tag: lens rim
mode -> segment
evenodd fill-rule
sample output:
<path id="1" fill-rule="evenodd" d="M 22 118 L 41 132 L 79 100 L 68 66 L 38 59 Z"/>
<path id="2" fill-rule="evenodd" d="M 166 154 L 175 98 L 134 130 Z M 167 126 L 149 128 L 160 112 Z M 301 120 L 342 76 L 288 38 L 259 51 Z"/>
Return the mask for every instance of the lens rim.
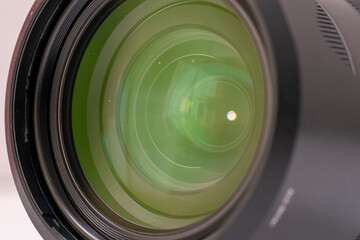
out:
<path id="1" fill-rule="evenodd" d="M 26 119 L 33 118 L 37 125 L 45 127 L 49 121 L 46 112 L 49 107 L 49 102 L 46 96 L 49 92 L 48 86 L 41 89 L 45 96 L 40 100 L 46 100 L 34 108 L 42 107 L 39 116 L 34 116 L 31 109 L 25 109 L 23 105 L 32 101 L 34 93 L 31 87 L 35 79 L 30 74 L 38 75 L 38 70 L 36 66 L 42 57 L 45 63 L 48 59 L 42 56 L 42 52 L 46 47 L 37 45 L 41 38 L 48 40 L 51 30 L 55 23 L 50 26 L 45 26 L 46 20 L 41 25 L 38 19 L 40 16 L 44 17 L 50 12 L 55 11 L 56 7 L 52 8 L 48 6 L 53 6 L 62 2 L 62 6 L 57 8 L 63 12 L 67 3 L 60 1 L 50 3 L 38 1 L 29 19 L 33 20 L 24 25 L 24 30 L 28 33 L 21 36 L 18 42 L 18 47 L 15 52 L 9 78 L 6 101 L 6 127 L 8 151 L 14 177 L 23 201 L 28 211 L 40 232 L 46 239 L 62 235 L 69 239 L 75 239 L 78 233 L 89 238 L 102 238 L 93 228 L 84 221 L 82 217 L 72 205 L 68 195 L 64 192 L 56 200 L 50 191 L 60 190 L 64 187 L 55 178 L 56 184 L 52 184 L 44 180 L 44 171 L 38 165 L 39 158 L 44 157 L 51 166 L 53 156 L 49 148 L 40 148 L 34 144 L 34 135 L 37 135 L 37 145 L 39 141 L 49 143 L 48 128 L 35 134 Z M 284 127 L 280 124 L 276 124 L 276 132 L 287 130 L 287 136 L 276 134 L 274 141 L 284 143 L 286 149 L 284 153 L 275 152 L 271 146 L 270 159 L 279 158 L 285 163 L 276 176 L 280 181 L 275 181 L 271 188 L 272 190 L 266 200 L 274 198 L 287 165 L 297 127 L 298 92 L 298 72 L 296 66 L 296 58 L 292 59 L 285 58 L 291 62 L 290 69 L 285 70 L 283 61 L 271 63 L 271 72 L 273 76 L 281 76 L 281 80 L 290 80 L 284 76 L 296 76 L 291 83 L 295 86 L 294 95 L 290 97 L 279 93 L 279 110 L 282 114 L 278 115 L 277 122 L 287 120 L 288 125 Z M 278 48 L 272 52 L 273 43 L 284 35 L 280 34 L 284 32 L 289 35 L 285 19 L 281 18 L 281 29 L 271 28 L 271 36 L 265 29 L 265 24 L 260 16 L 265 10 L 258 12 L 258 7 L 244 2 L 242 6 L 251 17 L 259 31 L 269 59 L 285 59 Z M 266 6 L 275 8 L 283 18 L 280 7 L 277 3 L 269 2 Z M 34 21 L 38 24 L 37 29 L 43 30 L 49 27 L 45 34 L 37 34 L 33 28 Z M 68 213 L 71 219 L 62 218 L 64 204 L 70 209 Z M 285 39 L 288 43 L 286 52 L 294 53 L 291 39 Z M 27 92 L 22 89 L 29 89 L 21 79 L 27 79 L 29 76 L 31 89 Z M 283 91 L 286 84 L 282 81 L 279 86 L 279 91 Z M 262 202 L 266 208 L 271 204 L 258 199 L 257 203 Z M 32 143 L 29 147 L 28 142 L 22 142 L 27 136 Z M 58 175 L 58 170 L 52 169 L 53 178 Z M 46 221 L 47 217 L 41 214 L 47 212 L 51 222 Z M 38 205 L 43 209 L 47 207 L 49 211 L 39 211 Z M 58 16 L 54 19 L 60 18 L 63 25 L 66 19 Z M 265 213 L 260 213 L 256 218 L 261 219 Z M 25 163 L 27 161 L 33 163 L 32 168 Z M 272 161 L 265 166 L 267 170 L 269 165 L 273 165 Z M 293 111 L 283 112 L 291 107 Z M 50 222 L 56 223 L 55 229 Z M 84 9 L 79 8 L 77 14 Z M 43 190 L 39 195 L 39 187 Z M 35 51 L 36 55 L 28 54 Z M 51 71 L 55 66 L 49 66 Z M 45 81 L 38 77 L 38 81 Z M 244 218 L 243 214 L 237 218 Z M 35 69 L 33 67 L 30 63 L 35 64 Z M 52 56 L 57 58 L 58 54 Z M 267 180 L 272 178 L 266 176 Z M 197 238 L 199 234 L 192 237 Z M 293 70 L 293 74 L 288 73 Z M 275 74 L 277 69 L 279 73 Z"/>
<path id="2" fill-rule="evenodd" d="M 186 228 L 169 232 L 149 229 L 142 227 L 140 228 L 135 225 L 120 218 L 115 214 L 102 202 L 88 183 L 77 161 L 72 161 L 72 159 L 76 159 L 76 155 L 72 139 L 72 132 L 69 128 L 71 125 L 71 114 L 66 111 L 71 109 L 71 105 L 66 105 L 71 102 L 71 98 L 74 76 L 77 72 L 78 61 L 82 54 L 75 56 L 79 51 L 78 46 L 88 46 L 83 42 L 88 42 L 91 38 L 93 34 L 79 34 L 79 29 L 74 28 L 75 35 L 69 34 L 60 56 L 51 96 L 50 115 L 53 119 L 50 121 L 51 129 L 56 130 L 51 132 L 54 152 L 57 157 L 55 160 L 63 182 L 65 182 L 66 189 L 77 207 L 89 219 L 98 218 L 98 221 L 104 222 L 103 227 L 99 228 L 100 231 L 111 237 L 118 238 L 123 235 L 131 237 L 141 238 L 145 236 L 149 238 L 148 234 L 156 234 L 157 239 L 171 239 L 188 238 L 194 235 L 203 235 L 207 232 L 212 231 L 227 217 L 237 202 L 244 201 L 252 191 L 246 191 L 259 177 L 260 171 L 263 167 L 265 157 L 271 136 L 271 131 L 274 120 L 275 104 L 274 83 L 270 74 L 267 57 L 259 35 L 254 25 L 244 10 L 239 5 L 235 5 L 238 9 L 237 13 L 248 29 L 253 38 L 258 49 L 261 60 L 264 73 L 264 80 L 266 95 L 266 110 L 264 122 L 266 126 L 263 130 L 261 141 L 259 144 L 259 149 L 248 172 L 241 185 L 227 202 L 211 216 L 200 222 Z M 94 29 L 94 21 L 80 24 L 83 29 Z M 109 215 L 105 216 L 97 210 L 100 209 Z M 96 11 L 94 15 L 103 15 Z M 81 39 L 80 35 L 86 36 L 85 39 Z M 88 199 L 94 200 L 88 203 Z M 85 23 L 87 27 L 81 25 Z"/>

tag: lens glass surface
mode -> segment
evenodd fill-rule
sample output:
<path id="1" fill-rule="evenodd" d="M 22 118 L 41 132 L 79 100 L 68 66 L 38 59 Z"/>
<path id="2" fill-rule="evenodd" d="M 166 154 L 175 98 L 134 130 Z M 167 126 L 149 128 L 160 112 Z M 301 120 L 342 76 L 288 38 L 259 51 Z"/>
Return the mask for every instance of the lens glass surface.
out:
<path id="1" fill-rule="evenodd" d="M 90 186 L 103 202 L 120 217 L 141 227 L 159 230 L 172 230 L 189 226 L 209 216 L 221 207 L 241 184 L 252 164 L 262 133 L 265 108 L 265 86 L 261 63 L 253 38 L 240 18 L 220 0 L 129 0 L 121 4 L 104 20 L 91 39 L 82 57 L 74 84 L 72 104 L 72 126 L 75 149 L 83 172 Z"/>

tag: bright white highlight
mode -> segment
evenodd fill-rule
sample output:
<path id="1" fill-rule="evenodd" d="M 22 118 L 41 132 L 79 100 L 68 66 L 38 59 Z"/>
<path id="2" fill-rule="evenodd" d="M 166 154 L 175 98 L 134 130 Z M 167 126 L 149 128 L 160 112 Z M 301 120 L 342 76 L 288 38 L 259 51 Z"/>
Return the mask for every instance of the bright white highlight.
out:
<path id="1" fill-rule="evenodd" d="M 229 111 L 227 114 L 227 119 L 230 121 L 235 121 L 237 119 L 237 115 L 236 112 L 232 111 Z"/>

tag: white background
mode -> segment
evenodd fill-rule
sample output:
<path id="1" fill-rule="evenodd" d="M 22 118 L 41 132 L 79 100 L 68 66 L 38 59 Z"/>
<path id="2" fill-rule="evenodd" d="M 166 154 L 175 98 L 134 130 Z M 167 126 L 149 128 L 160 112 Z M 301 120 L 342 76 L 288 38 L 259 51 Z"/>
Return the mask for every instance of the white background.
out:
<path id="1" fill-rule="evenodd" d="M 7 77 L 12 55 L 21 27 L 34 1 L 35 0 L 0 0 L 0 155 L 1 153 L 0 162 L 0 239 L 33 240 L 42 239 L 33 226 L 22 205 L 15 188 L 9 166 L 5 140 L 4 119 L 5 89 L 6 91 Z"/>

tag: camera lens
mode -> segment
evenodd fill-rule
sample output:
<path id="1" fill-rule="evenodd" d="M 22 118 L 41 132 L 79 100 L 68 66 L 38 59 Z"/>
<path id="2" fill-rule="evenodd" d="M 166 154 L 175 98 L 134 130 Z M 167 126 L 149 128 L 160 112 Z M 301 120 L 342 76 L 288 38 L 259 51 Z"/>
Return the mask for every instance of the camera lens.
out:
<path id="1" fill-rule="evenodd" d="M 355 107 L 360 104 L 360 36 L 354 27 L 360 25 L 360 15 L 355 0 L 329 1 L 235 0 L 37 0 L 29 14 L 19 38 L 10 70 L 6 99 L 6 129 L 9 157 L 15 182 L 25 207 L 33 223 L 45 239 L 101 239 L 168 240 L 231 239 L 251 240 L 358 239 L 360 214 L 359 208 L 360 192 L 353 184 L 359 182 L 360 130 L 360 112 Z"/>
<path id="2" fill-rule="evenodd" d="M 81 59 L 74 84 L 72 104 L 72 131 L 77 157 L 88 182 L 102 201 L 115 212 L 127 220 L 141 226 L 162 230 L 179 229 L 195 223 L 212 214 L 224 204 L 239 186 L 251 166 L 261 137 L 265 112 L 265 87 L 262 66 L 256 45 L 246 26 L 233 11 L 221 1 L 136 1 L 125 2 L 115 9 L 101 24 L 89 42 Z"/>

